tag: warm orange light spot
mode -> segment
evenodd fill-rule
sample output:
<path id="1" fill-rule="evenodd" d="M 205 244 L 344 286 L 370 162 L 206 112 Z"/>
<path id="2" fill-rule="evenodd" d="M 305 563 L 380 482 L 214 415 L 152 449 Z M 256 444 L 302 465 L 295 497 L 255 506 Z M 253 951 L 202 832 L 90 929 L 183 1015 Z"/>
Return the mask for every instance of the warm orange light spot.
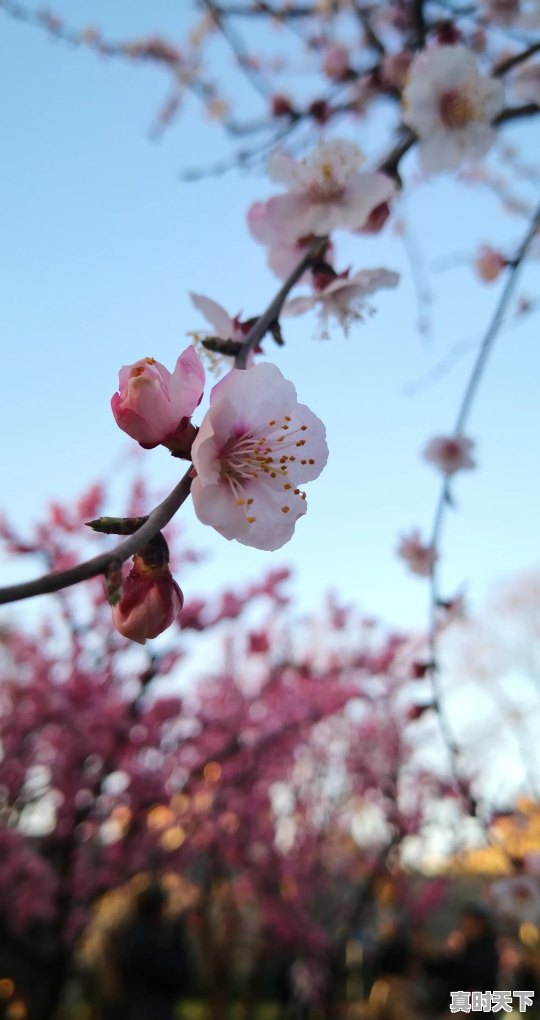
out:
<path id="1" fill-rule="evenodd" d="M 204 779 L 208 782 L 217 782 L 221 777 L 221 771 L 222 773 L 221 765 L 217 762 L 208 762 L 203 771 Z"/>
<path id="2" fill-rule="evenodd" d="M 523 922 L 519 928 L 519 938 L 523 945 L 531 948 L 537 946 L 540 938 L 540 933 L 536 924 L 529 922 Z"/>
<path id="3" fill-rule="evenodd" d="M 157 830 L 166 828 L 174 819 L 174 815 L 170 808 L 164 805 L 157 805 L 150 809 L 147 818 L 147 825 L 149 829 Z"/>
<path id="4" fill-rule="evenodd" d="M 282 898 L 286 900 L 293 900 L 297 898 L 297 885 L 294 879 L 288 875 L 282 878 L 280 885 L 280 893 Z"/>
<path id="5" fill-rule="evenodd" d="M 186 794 L 180 793 L 175 793 L 171 799 L 171 805 L 174 810 L 179 814 L 184 813 L 188 808 L 190 804 L 190 798 Z"/>
<path id="6" fill-rule="evenodd" d="M 196 813 L 203 813 L 209 809 L 213 802 L 213 794 L 209 791 L 201 791 L 196 793 L 193 799 L 193 806 Z"/>
<path id="7" fill-rule="evenodd" d="M 6 999 L 11 998 L 15 990 L 15 986 L 13 981 L 8 978 L 2 978 L 0 981 L 0 999 Z"/>
<path id="8" fill-rule="evenodd" d="M 173 851 L 179 848 L 184 842 L 186 837 L 185 830 L 180 826 L 175 826 L 166 830 L 161 838 L 161 843 L 164 849 L 168 851 Z"/>
<path id="9" fill-rule="evenodd" d="M 27 1009 L 25 1003 L 21 1000 L 15 1000 L 6 1007 L 5 1017 L 9 1020 L 24 1020 L 27 1016 Z"/>
<path id="10" fill-rule="evenodd" d="M 130 808 L 126 805 L 119 805 L 111 812 L 111 818 L 123 827 L 127 826 L 131 820 L 132 814 Z"/>

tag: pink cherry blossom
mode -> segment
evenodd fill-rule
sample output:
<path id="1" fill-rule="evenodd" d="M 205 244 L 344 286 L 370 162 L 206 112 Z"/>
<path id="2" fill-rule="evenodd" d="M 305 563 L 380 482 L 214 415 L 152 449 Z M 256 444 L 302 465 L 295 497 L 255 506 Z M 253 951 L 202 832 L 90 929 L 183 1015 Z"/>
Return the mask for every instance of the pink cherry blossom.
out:
<path id="1" fill-rule="evenodd" d="M 436 466 L 444 475 L 450 476 L 460 470 L 472 469 L 477 465 L 471 454 L 474 446 L 474 441 L 463 436 L 439 436 L 433 438 L 428 444 L 424 452 L 424 459 Z"/>
<path id="2" fill-rule="evenodd" d="M 201 521 L 212 526 L 227 539 L 236 539 L 243 544 L 266 550 L 276 550 L 291 538 L 298 518 L 306 512 L 305 495 L 298 486 L 317 477 L 325 466 L 328 454 L 323 423 L 305 406 L 298 403 L 293 384 L 286 380 L 275 365 L 262 363 L 244 371 L 232 370 L 212 391 L 209 411 L 204 418 L 192 449 L 193 461 L 197 474 L 191 487 L 195 511 Z"/>
<path id="3" fill-rule="evenodd" d="M 402 536 L 397 550 L 397 554 L 408 566 L 412 573 L 426 577 L 430 575 L 433 567 L 438 557 L 436 550 L 430 546 L 426 545 L 421 541 L 419 532 L 416 528 L 407 535 Z"/>
<path id="4" fill-rule="evenodd" d="M 396 189 L 392 179 L 379 172 L 360 172 L 363 156 L 358 148 L 349 140 L 334 140 L 320 143 L 315 150 L 303 159 L 297 160 L 283 153 L 277 153 L 270 160 L 269 169 L 271 178 L 289 188 L 285 194 L 270 199 L 267 204 L 268 219 L 283 240 L 293 240 L 311 235 L 324 236 L 337 228 L 355 230 L 363 226 L 374 208 L 394 198 Z"/>
<path id="5" fill-rule="evenodd" d="M 484 5 L 486 8 L 488 16 L 496 23 L 506 26 L 511 25 L 519 15 L 520 11 L 520 0 L 484 0 Z"/>
<path id="6" fill-rule="evenodd" d="M 499 252 L 487 245 L 482 245 L 479 250 L 474 260 L 474 265 L 478 275 L 483 282 L 492 282 L 499 276 L 501 272 L 507 265 L 507 261 Z"/>
<path id="7" fill-rule="evenodd" d="M 399 274 L 381 268 L 370 270 L 361 270 L 349 278 L 348 271 L 333 277 L 326 274 L 313 274 L 315 289 L 311 295 L 299 296 L 288 301 L 284 307 L 282 316 L 298 316 L 319 305 L 321 321 L 321 335 L 325 338 L 329 337 L 328 319 L 336 318 L 347 336 L 352 324 L 362 320 L 366 312 L 372 312 L 365 299 L 379 289 L 396 287 L 399 281 Z"/>
<path id="8" fill-rule="evenodd" d="M 347 75 L 349 68 L 349 53 L 346 47 L 340 44 L 331 44 L 326 51 L 323 64 L 323 71 L 326 76 L 337 81 L 343 80 Z"/>
<path id="9" fill-rule="evenodd" d="M 464 45 L 438 46 L 420 53 L 413 61 L 403 97 L 404 108 L 403 119 L 418 135 L 420 142 L 420 161 L 427 172 L 438 172 L 455 169 L 464 160 L 478 160 L 486 154 L 495 139 L 495 132 L 491 123 L 504 106 L 504 90 L 500 80 L 481 76 L 475 57 Z"/>
<path id="10" fill-rule="evenodd" d="M 192 334 L 196 342 L 205 337 L 211 337 L 235 343 L 243 343 L 253 324 L 253 320 L 242 321 L 239 316 L 231 317 L 223 307 L 213 300 L 203 295 L 190 292 L 190 296 L 192 303 L 203 315 L 212 327 L 212 331 L 197 331 Z M 222 361 L 227 355 L 212 352 L 203 346 L 204 355 L 207 359 L 211 370 L 218 373 L 221 366 L 227 363 Z M 261 348 L 257 346 L 254 350 L 250 351 L 248 358 L 248 366 L 253 363 L 253 353 L 261 353 Z"/>
<path id="11" fill-rule="evenodd" d="M 201 361 L 194 348 L 191 344 L 179 357 L 172 375 L 162 364 L 151 358 L 144 358 L 130 366 L 124 366 L 119 373 L 119 391 L 112 396 L 111 406 L 116 422 L 120 428 L 146 448 L 152 448 L 172 438 L 186 428 L 193 413 L 200 402 L 204 390 L 205 374 Z"/>
<path id="12" fill-rule="evenodd" d="M 156 637 L 172 624 L 182 609 L 183 601 L 182 593 L 167 567 L 155 569 L 148 566 L 136 555 L 130 572 L 123 582 L 123 591 L 120 601 L 112 608 L 113 622 L 117 630 L 124 636 L 142 645 L 149 639 Z"/>
<path id="13" fill-rule="evenodd" d="M 241 322 L 239 316 L 231 317 L 223 307 L 213 300 L 202 295 L 190 291 L 190 298 L 193 304 L 202 314 L 212 327 L 211 335 L 223 340 L 229 340 L 237 342 L 243 342 L 251 324 Z"/>
<path id="14" fill-rule="evenodd" d="M 383 58 L 382 65 L 382 72 L 384 80 L 392 86 L 401 90 L 405 85 L 412 58 L 410 53 L 405 50 L 397 53 L 386 54 Z"/>
<path id="15" fill-rule="evenodd" d="M 247 219 L 250 231 L 255 240 L 267 247 L 267 263 L 279 279 L 286 279 L 294 269 L 305 254 L 307 249 L 314 239 L 313 234 L 296 239 L 284 238 L 280 230 L 274 222 L 269 212 L 269 202 L 254 202 L 250 208 Z M 324 258 L 327 263 L 332 263 L 334 252 L 334 246 L 329 241 L 324 254 Z M 309 281 L 310 277 L 309 270 L 299 280 L 299 282 Z"/>

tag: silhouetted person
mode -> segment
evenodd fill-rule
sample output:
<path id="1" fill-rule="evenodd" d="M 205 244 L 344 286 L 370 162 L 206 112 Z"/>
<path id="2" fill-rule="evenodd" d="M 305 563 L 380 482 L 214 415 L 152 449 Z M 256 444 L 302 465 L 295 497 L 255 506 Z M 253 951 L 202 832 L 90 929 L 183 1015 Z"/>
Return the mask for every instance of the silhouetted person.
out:
<path id="1" fill-rule="evenodd" d="M 462 910 L 456 946 L 439 955 L 428 953 L 425 963 L 427 973 L 440 980 L 438 1002 L 441 1008 L 448 1008 L 450 1001 L 450 992 L 455 990 L 472 991 L 491 991 L 498 987 L 499 959 L 493 922 L 489 911 L 481 904 L 471 903 Z"/>
<path id="2" fill-rule="evenodd" d="M 124 1020 L 173 1020 L 175 1005 L 187 986 L 188 951 L 182 926 L 178 921 L 171 925 L 164 918 L 166 896 L 159 885 L 151 885 L 137 896 L 134 918 L 124 931 L 122 943 L 117 950 L 118 966 L 123 988 L 122 1003 Z"/>
<path id="3" fill-rule="evenodd" d="M 409 942 L 405 936 L 396 935 L 382 943 L 376 958 L 377 977 L 372 987 L 369 998 L 369 1018 L 373 1020 L 415 1020 L 418 1014 L 414 1000 L 414 990 L 412 976 L 414 961 Z"/>

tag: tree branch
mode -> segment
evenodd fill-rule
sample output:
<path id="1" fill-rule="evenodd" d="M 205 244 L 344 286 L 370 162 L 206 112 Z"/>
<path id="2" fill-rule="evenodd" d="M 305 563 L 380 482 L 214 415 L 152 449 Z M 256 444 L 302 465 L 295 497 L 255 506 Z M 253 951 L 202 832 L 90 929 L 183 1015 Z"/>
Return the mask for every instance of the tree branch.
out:
<path id="1" fill-rule="evenodd" d="M 166 526 L 189 495 L 191 484 L 191 467 L 181 480 L 162 502 L 152 511 L 143 525 L 135 532 L 111 550 L 66 570 L 49 573 L 30 581 L 8 586 L 0 589 L 0 604 L 5 604 L 44 594 L 52 593 L 107 572 L 110 568 L 122 563 L 139 551 L 160 531 Z"/>
<path id="2" fill-rule="evenodd" d="M 527 61 L 531 57 L 540 52 L 540 40 L 530 46 L 526 49 L 504 60 L 493 69 L 492 74 L 496 77 L 501 77 L 509 72 L 522 63 Z"/>
<path id="3" fill-rule="evenodd" d="M 532 219 L 515 258 L 508 267 L 509 275 L 480 348 L 462 398 L 453 433 L 456 438 L 462 436 L 470 415 L 479 386 L 484 374 L 488 360 L 505 319 L 506 312 L 516 288 L 520 271 L 540 226 L 540 205 Z M 443 736 L 449 752 L 454 775 L 459 785 L 459 772 L 458 763 L 459 747 L 442 705 L 437 659 L 438 643 L 437 612 L 440 606 L 439 577 L 437 562 L 431 568 L 429 583 L 429 670 L 434 696 L 434 704 Z M 435 511 L 431 535 L 431 548 L 437 552 L 447 509 L 451 506 L 450 480 L 446 477 L 442 484 Z"/>
<path id="4" fill-rule="evenodd" d="M 311 243 L 305 254 L 293 270 L 266 310 L 258 319 L 247 335 L 241 349 L 235 359 L 235 368 L 246 369 L 249 355 L 265 335 L 274 321 L 278 318 L 286 299 L 294 285 L 308 268 L 313 260 L 327 244 L 327 238 L 317 238 Z"/>

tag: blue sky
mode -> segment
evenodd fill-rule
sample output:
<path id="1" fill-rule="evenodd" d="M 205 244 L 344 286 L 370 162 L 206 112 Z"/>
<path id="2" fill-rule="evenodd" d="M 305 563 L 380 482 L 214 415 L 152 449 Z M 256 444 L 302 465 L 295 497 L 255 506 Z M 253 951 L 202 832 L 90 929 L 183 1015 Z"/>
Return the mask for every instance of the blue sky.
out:
<path id="1" fill-rule="evenodd" d="M 2 88 L 2 155 L 0 161 L 2 292 L 0 327 L 4 381 L 0 411 L 3 463 L 1 505 L 24 527 L 49 499 L 67 500 L 93 479 L 111 470 L 129 449 L 109 410 L 119 367 L 150 354 L 171 367 L 187 341 L 186 333 L 204 324 L 187 298 L 189 289 L 207 294 L 234 312 L 261 312 L 277 287 L 260 248 L 250 240 L 244 220 L 249 204 L 272 193 L 264 174 L 238 174 L 181 185 L 178 170 L 224 151 L 218 128 L 206 122 L 190 99 L 181 117 L 159 144 L 148 140 L 148 128 L 168 89 L 167 77 L 156 69 L 108 61 L 52 41 L 33 29 L 12 22 L 0 11 L 0 60 Z M 265 348 L 328 428 L 330 459 L 325 474 L 308 488 L 309 509 L 289 546 L 271 555 L 228 542 L 196 521 L 191 506 L 184 508 L 187 540 L 213 554 L 188 580 L 198 594 L 257 575 L 267 566 L 293 565 L 300 605 L 313 606 L 329 586 L 402 627 L 424 625 L 428 592 L 422 582 L 408 575 L 394 555 L 398 533 L 416 525 L 428 534 L 438 487 L 437 477 L 418 455 L 430 436 L 450 430 L 471 364 L 473 349 L 439 380 L 411 394 L 408 384 L 422 377 L 459 341 L 479 339 L 500 288 L 477 285 L 467 265 L 434 274 L 433 336 L 422 339 L 415 328 L 417 312 L 410 268 L 401 243 L 390 230 L 374 240 L 338 236 L 339 264 L 357 269 L 382 265 L 402 272 L 400 289 L 374 296 L 377 313 L 344 337 L 337 331 L 330 341 L 315 340 L 315 317 L 286 321 L 286 349 Z M 499 577 L 539 563 L 537 438 L 539 421 L 537 320 L 532 317 L 501 335 L 473 415 L 470 432 L 478 442 L 479 468 L 456 484 L 458 508 L 445 531 L 442 577 L 448 594 L 465 583 L 474 603 Z M 441 178 L 415 188 L 404 209 L 428 268 L 442 257 L 473 250 L 478 240 L 502 244 L 522 237 L 524 221 L 504 213 L 492 193 Z M 181 39 L 190 9 L 167 0 L 151 5 L 118 0 L 113 7 L 103 1 L 83 4 L 77 24 L 98 23 L 113 39 L 157 30 Z M 164 450 L 146 454 L 150 472 L 161 486 L 174 485 L 179 467 Z M 538 261 L 523 272 L 521 293 L 538 296 Z M 361 147 L 381 147 L 385 142 L 357 124 L 351 134 Z M 512 126 L 504 137 L 527 145 L 527 127 Z M 217 66 L 227 73 L 226 55 Z M 405 167 L 414 172 L 414 154 Z"/>

